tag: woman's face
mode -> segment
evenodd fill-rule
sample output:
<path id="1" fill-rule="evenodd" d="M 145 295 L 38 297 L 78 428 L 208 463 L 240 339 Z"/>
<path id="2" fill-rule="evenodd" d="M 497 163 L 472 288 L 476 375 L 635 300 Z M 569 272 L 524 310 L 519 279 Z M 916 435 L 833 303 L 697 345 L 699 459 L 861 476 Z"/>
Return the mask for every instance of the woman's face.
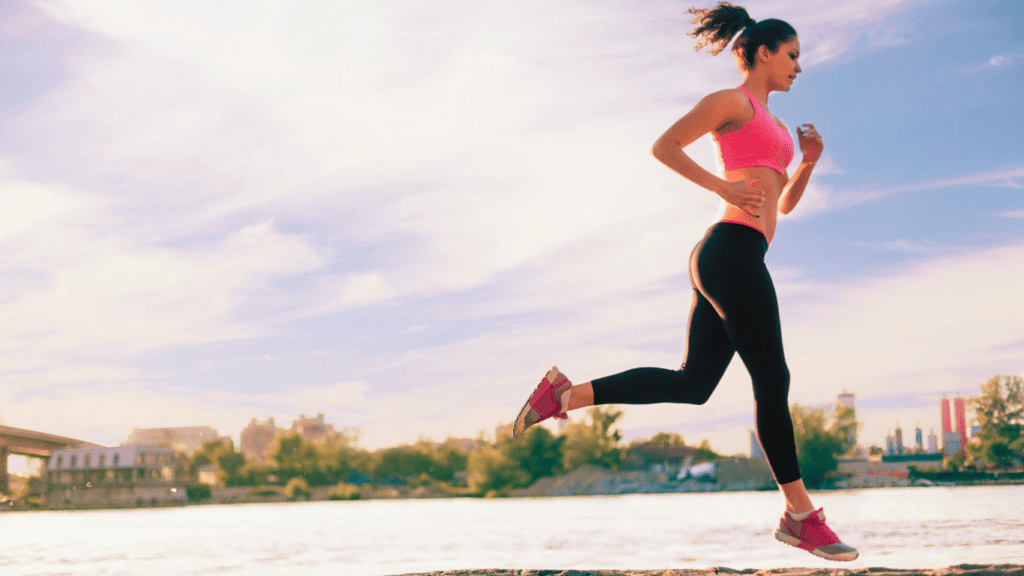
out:
<path id="1" fill-rule="evenodd" d="M 766 53 L 767 61 L 760 62 L 767 67 L 767 76 L 770 90 L 788 91 L 796 77 L 802 70 L 799 64 L 800 46 L 798 38 L 793 38 L 780 44 L 777 52 L 772 53 L 762 46 L 762 54 Z"/>

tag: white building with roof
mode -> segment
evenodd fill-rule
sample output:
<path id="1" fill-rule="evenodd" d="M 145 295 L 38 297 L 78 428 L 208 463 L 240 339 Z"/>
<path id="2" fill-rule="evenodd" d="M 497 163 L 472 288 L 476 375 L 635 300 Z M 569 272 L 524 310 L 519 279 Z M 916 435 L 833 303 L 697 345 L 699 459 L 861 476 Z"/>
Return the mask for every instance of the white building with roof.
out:
<path id="1" fill-rule="evenodd" d="M 47 464 L 45 478 L 46 482 L 45 499 L 49 507 L 118 507 L 165 504 L 187 501 L 186 480 L 177 478 L 176 467 L 177 463 L 174 448 L 128 444 L 127 446 L 54 450 Z"/>

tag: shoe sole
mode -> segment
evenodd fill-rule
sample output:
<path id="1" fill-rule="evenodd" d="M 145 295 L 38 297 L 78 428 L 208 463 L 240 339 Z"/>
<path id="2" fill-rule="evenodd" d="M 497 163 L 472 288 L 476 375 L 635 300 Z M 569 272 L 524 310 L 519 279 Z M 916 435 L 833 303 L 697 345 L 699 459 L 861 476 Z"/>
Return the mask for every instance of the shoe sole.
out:
<path id="1" fill-rule="evenodd" d="M 859 557 L 859 553 L 855 552 L 850 553 L 830 554 L 816 549 L 808 550 L 800 545 L 803 543 L 797 538 L 776 529 L 774 536 L 777 540 L 802 550 L 805 550 L 816 556 L 829 560 L 836 561 L 853 561 Z"/>

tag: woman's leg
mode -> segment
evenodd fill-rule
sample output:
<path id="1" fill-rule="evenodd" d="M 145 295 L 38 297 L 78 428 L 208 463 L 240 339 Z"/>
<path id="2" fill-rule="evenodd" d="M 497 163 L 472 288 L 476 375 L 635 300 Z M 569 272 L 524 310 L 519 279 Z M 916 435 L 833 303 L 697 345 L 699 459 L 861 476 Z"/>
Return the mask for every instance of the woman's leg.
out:
<path id="1" fill-rule="evenodd" d="M 811 503 L 802 482 L 797 461 L 793 426 L 789 411 L 788 396 L 790 377 L 784 354 L 777 298 L 773 283 L 763 260 L 766 244 L 753 251 L 754 244 L 738 242 L 746 235 L 743 230 L 729 236 L 737 245 L 731 252 L 733 256 L 727 269 L 718 269 L 718 263 L 724 255 L 708 251 L 709 261 L 698 260 L 700 286 L 722 316 L 724 329 L 751 376 L 756 406 L 755 410 L 757 435 L 775 478 L 786 500 L 787 509 L 797 513 L 811 510 Z M 705 267 L 717 269 L 714 274 L 705 273 Z M 729 246 L 724 240 L 720 245 Z"/>
<path id="2" fill-rule="evenodd" d="M 589 382 L 572 389 L 569 399 L 569 408 L 573 409 L 596 404 L 650 404 L 667 402 L 671 403 L 702 404 L 706 402 L 720 381 L 734 353 L 733 348 L 716 311 L 704 295 L 695 289 L 688 321 L 686 354 L 684 362 L 678 370 L 658 368 L 637 368 Z"/>

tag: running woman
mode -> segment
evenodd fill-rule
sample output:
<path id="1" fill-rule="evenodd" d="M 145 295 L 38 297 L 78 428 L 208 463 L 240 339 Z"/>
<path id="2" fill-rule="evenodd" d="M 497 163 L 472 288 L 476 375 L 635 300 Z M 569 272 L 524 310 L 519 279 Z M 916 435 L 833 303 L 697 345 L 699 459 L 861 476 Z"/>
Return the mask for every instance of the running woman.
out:
<path id="1" fill-rule="evenodd" d="M 601 404 L 705 403 L 717 386 L 734 354 L 738 353 L 753 381 L 758 439 L 786 502 L 775 538 L 829 560 L 848 561 L 858 558 L 858 551 L 844 543 L 826 526 L 824 511 L 813 506 L 800 475 L 788 399 L 790 377 L 783 351 L 777 296 L 763 258 L 776 230 L 777 213 L 789 214 L 797 205 L 823 149 L 822 138 L 811 123 L 797 128 L 802 159 L 792 178 L 786 170 L 794 155 L 794 145 L 787 128 L 773 116 L 766 105 L 772 91 L 788 91 L 799 73 L 800 44 L 795 29 L 778 19 L 753 20 L 744 8 L 721 2 L 713 9 L 690 9 L 698 50 L 710 44 L 712 55 L 722 52 L 738 32 L 731 52 L 744 78 L 739 88 L 717 91 L 703 98 L 656 141 L 651 152 L 657 159 L 680 175 L 723 198 L 720 217 L 694 249 L 688 261 L 693 297 L 689 316 L 686 354 L 681 369 L 637 368 L 574 386 L 555 366 L 549 370 L 516 417 L 513 436 L 521 436 L 528 427 L 551 417 L 566 419 L 568 411 Z M 684 152 L 685 147 L 709 132 L 713 135 L 722 168 L 722 178 L 706 171 Z"/>

